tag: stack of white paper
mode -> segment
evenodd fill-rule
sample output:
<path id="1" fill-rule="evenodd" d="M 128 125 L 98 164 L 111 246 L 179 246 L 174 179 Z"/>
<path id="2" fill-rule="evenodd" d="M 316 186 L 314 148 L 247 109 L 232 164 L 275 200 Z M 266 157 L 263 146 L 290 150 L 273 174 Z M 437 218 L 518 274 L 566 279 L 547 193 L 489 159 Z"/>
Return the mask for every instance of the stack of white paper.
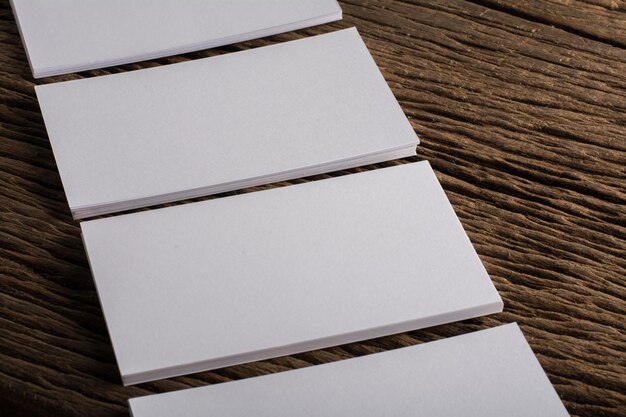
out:
<path id="1" fill-rule="evenodd" d="M 502 302 L 427 161 L 280 188 L 81 223 L 83 238 L 124 384 L 136 383 L 336 345 L 456 321 L 502 311 Z"/>
<path id="2" fill-rule="evenodd" d="M 229 0 L 225 1 L 207 0 L 89 0 L 11 0 L 14 11 L 33 73 L 36 78 L 110 66 L 184 53 L 228 44 L 321 24 L 341 19 L 341 9 L 335 0 Z"/>
<path id="3" fill-rule="evenodd" d="M 516 324 L 510 324 L 491 329 L 424 344 L 313 367 L 211 386 L 130 399 L 132 417 L 168 417 L 172 416 L 201 417 L 211 416 L 232 417 L 292 417 L 344 416 L 349 417 L 409 416 L 452 417 L 478 416 L 483 417 L 565 417 L 569 415 Z"/>
<path id="4" fill-rule="evenodd" d="M 194 197 L 414 155 L 418 139 L 356 30 L 348 29 L 301 40 L 194 61 L 115 75 L 39 86 L 36 90 L 72 214 L 80 218 Z"/>

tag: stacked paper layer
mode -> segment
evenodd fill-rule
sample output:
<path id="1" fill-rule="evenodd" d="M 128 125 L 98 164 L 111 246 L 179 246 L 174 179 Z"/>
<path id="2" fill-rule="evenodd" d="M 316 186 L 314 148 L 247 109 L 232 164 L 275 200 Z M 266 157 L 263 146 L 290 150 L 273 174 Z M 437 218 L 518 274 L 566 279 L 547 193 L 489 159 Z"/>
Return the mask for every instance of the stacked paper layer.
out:
<path id="1" fill-rule="evenodd" d="M 226 1 L 208 0 L 53 0 L 11 0 L 14 11 L 33 73 L 36 78 L 111 66 L 189 52 L 271 35 L 329 22 L 341 19 L 341 9 L 335 0 L 230 0 Z"/>
<path id="2" fill-rule="evenodd" d="M 136 383 L 321 348 L 446 323 L 502 311 L 502 302 L 427 161 L 230 197 L 84 222 L 81 225 L 86 249 L 124 384 Z"/>
<path id="3" fill-rule="evenodd" d="M 81 223 L 84 242 L 123 381 L 127 385 L 290 354 L 501 312 L 503 304 L 427 161 L 270 190 Z M 419 141 L 355 28 L 291 42 L 161 67 L 35 87 L 73 217 L 84 218 L 332 171 L 414 155 Z M 133 417 L 188 416 L 403 416 L 566 417 L 567 413 L 515 323 L 463 336 L 336 363 L 215 386 L 132 399 L 130 403 Z M 335 0 L 231 0 L 227 2 L 192 0 L 177 2 L 161 0 L 10 0 L 35 78 L 122 64 L 233 43 L 341 19 L 341 9 Z"/>
<path id="4" fill-rule="evenodd" d="M 330 416 L 358 417 L 402 416 L 455 417 L 477 416 L 484 417 L 568 417 L 567 412 L 516 324 L 508 325 L 424 344 L 313 367 L 211 386 L 131 399 L 130 404 L 133 417 L 168 417 L 178 415 L 189 417 L 219 416 L 226 417 L 307 417 Z"/>
<path id="5" fill-rule="evenodd" d="M 418 139 L 356 30 L 348 29 L 301 40 L 200 60 L 108 76 L 39 86 L 36 90 L 71 211 L 76 219 L 178 200 L 383 161 L 415 154 Z"/>

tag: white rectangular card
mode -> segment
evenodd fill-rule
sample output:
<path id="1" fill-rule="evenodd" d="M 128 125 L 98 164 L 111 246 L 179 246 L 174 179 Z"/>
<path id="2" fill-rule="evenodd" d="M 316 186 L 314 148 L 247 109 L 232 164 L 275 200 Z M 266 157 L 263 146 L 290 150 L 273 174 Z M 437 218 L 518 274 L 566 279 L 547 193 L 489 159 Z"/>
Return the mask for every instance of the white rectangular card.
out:
<path id="1" fill-rule="evenodd" d="M 403 416 L 452 417 L 565 417 L 569 415 L 522 334 L 516 323 L 428 343 L 312 367 L 210 386 L 130 399 L 132 417 L 168 417 L 172 416 L 201 417 L 211 416 L 230 417 L 313 417 L 324 416 L 358 417 Z"/>
<path id="2" fill-rule="evenodd" d="M 76 219 L 205 195 L 362 165 L 415 154 L 418 139 L 355 28 L 309 38 L 210 58 L 102 77 L 38 86 L 36 90 L 71 211 Z"/>
<path id="3" fill-rule="evenodd" d="M 335 0 L 226 0 L 178 0 L 11 0 L 14 12 L 33 73 L 36 78 L 111 66 L 189 52 L 243 41 L 330 22 L 341 19 L 341 9 Z"/>
<path id="4" fill-rule="evenodd" d="M 427 161 L 279 188 L 80 223 L 85 245 L 124 385 L 131 384 L 301 352 L 470 318 L 502 311 L 501 300 Z"/>

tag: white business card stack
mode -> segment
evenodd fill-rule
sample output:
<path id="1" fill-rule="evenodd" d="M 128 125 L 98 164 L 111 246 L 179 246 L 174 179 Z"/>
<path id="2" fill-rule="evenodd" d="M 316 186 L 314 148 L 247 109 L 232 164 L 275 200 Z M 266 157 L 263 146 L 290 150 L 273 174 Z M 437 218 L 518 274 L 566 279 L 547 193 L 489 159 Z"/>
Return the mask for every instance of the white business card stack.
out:
<path id="1" fill-rule="evenodd" d="M 77 219 L 301 177 L 414 155 L 418 138 L 355 28 L 276 45 L 161 67 L 81 80 L 37 86 L 36 91 L 71 211 Z"/>
<path id="2" fill-rule="evenodd" d="M 330 416 L 361 417 L 400 416 L 455 417 L 477 416 L 484 417 L 568 417 L 567 412 L 516 324 L 508 324 L 503 326 L 428 343 L 312 367 L 210 386 L 131 399 L 130 404 L 133 417 L 168 417 L 178 415 L 189 417 L 219 416 L 226 417 L 307 417 Z"/>
<path id="3" fill-rule="evenodd" d="M 425 161 L 266 190 L 83 222 L 81 232 L 123 382 L 128 385 L 276 357 L 502 312 L 503 303 L 430 166 Z M 81 219 L 365 165 L 414 155 L 419 140 L 355 28 L 274 45 L 138 71 L 38 86 L 36 91 L 72 215 Z M 198 416 L 405 416 L 564 417 L 568 414 L 515 323 L 476 333 L 336 363 L 208 387 L 133 399 L 130 403 L 133 417 Z M 190 52 L 341 19 L 341 10 L 335 0 L 232 0 L 225 2 L 198 0 L 11 0 L 35 78 Z"/>
<path id="4" fill-rule="evenodd" d="M 124 384 L 132 384 L 285 355 L 462 320 L 502 311 L 502 302 L 427 161 L 284 187 L 81 223 L 85 246 Z"/>
<path id="5" fill-rule="evenodd" d="M 274 0 L 270 1 L 248 0 L 185 0 L 179 1 L 161 0 L 11 0 L 14 12 L 34 77 L 37 78 L 112 66 L 200 50 L 262 37 L 330 22 L 341 19 L 341 9 L 335 0 Z"/>

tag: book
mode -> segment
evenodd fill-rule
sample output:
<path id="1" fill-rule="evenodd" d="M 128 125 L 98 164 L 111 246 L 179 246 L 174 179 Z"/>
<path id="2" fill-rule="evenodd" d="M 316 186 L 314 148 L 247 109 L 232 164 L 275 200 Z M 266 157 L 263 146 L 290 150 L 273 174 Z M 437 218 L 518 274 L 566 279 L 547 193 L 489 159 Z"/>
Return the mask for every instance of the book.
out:
<path id="1" fill-rule="evenodd" d="M 297 416 L 306 417 L 329 416 L 362 417 L 397 416 L 458 417 L 472 416 L 491 417 L 568 417 L 569 415 L 517 325 L 513 323 L 441 340 L 316 366 L 214 385 L 134 398 L 129 401 L 132 417 L 166 417 L 177 415 L 192 417 L 218 416 L 229 417 L 286 417 Z"/>
<path id="2" fill-rule="evenodd" d="M 415 155 L 418 138 L 356 30 L 352 28 L 290 42 L 188 62 L 94 78 L 37 86 L 36 91 L 72 215 L 77 219 L 191 198 Z"/>
<path id="3" fill-rule="evenodd" d="M 282 1 L 232 0 L 226 1 L 204 0 L 185 0 L 181 2 L 162 0 L 54 0 L 10 0 L 34 78 L 38 78 L 118 65 L 201 50 L 300 29 L 341 19 L 341 9 L 335 0 L 296 0 Z"/>
<path id="4" fill-rule="evenodd" d="M 123 382 L 127 385 L 291 354 L 472 318 L 502 311 L 502 301 L 453 210 L 429 163 L 425 161 L 261 191 L 83 222 L 82 236 Z"/>

